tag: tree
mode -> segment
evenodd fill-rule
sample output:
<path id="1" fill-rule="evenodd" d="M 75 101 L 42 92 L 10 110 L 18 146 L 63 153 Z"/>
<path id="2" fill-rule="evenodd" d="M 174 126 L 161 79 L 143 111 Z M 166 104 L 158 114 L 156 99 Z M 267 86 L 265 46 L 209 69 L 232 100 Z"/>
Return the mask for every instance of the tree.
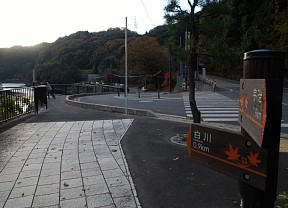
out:
<path id="1" fill-rule="evenodd" d="M 203 56 L 201 56 L 201 62 L 205 64 L 206 69 L 209 69 L 209 73 L 219 76 L 228 78 L 237 79 L 242 75 L 242 60 L 241 58 L 243 53 L 240 49 L 240 42 L 241 38 L 239 26 L 236 25 L 240 22 L 232 17 L 232 13 L 231 4 L 228 0 L 224 0 L 220 2 L 211 2 L 205 5 L 201 11 L 201 17 L 199 23 L 199 45 L 198 45 L 200 54 L 206 54 Z"/>
<path id="2" fill-rule="evenodd" d="M 164 49 L 158 42 L 155 38 L 145 36 L 147 37 L 141 37 L 132 39 L 128 45 L 128 63 L 129 71 L 130 75 L 146 75 L 150 76 L 155 74 L 158 72 L 166 69 L 168 61 L 168 59 Z"/>
<path id="3" fill-rule="evenodd" d="M 192 1 L 188 0 L 187 1 L 190 7 L 190 11 L 182 9 L 180 5 L 178 0 L 169 0 L 168 4 L 165 8 L 165 18 L 167 23 L 170 24 L 180 23 L 185 25 L 190 31 L 192 36 L 191 39 L 189 53 L 188 51 L 186 64 L 188 69 L 189 91 L 189 101 L 191 109 L 193 115 L 193 119 L 194 123 L 200 123 L 201 119 L 201 114 L 197 107 L 195 96 L 195 80 L 194 75 L 197 68 L 198 49 L 199 37 L 199 14 L 195 13 L 196 7 L 203 5 L 206 1 L 196 0 Z"/>

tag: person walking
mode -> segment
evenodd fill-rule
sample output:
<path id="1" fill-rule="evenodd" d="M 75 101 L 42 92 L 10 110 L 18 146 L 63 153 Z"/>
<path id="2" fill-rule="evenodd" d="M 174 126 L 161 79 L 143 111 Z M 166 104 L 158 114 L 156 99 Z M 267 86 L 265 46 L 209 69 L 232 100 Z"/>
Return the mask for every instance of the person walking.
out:
<path id="1" fill-rule="evenodd" d="M 56 98 L 52 88 L 48 81 L 45 80 L 44 82 L 46 85 L 47 90 L 47 94 L 48 98 L 50 98 L 50 94 L 53 98 L 54 100 Z"/>

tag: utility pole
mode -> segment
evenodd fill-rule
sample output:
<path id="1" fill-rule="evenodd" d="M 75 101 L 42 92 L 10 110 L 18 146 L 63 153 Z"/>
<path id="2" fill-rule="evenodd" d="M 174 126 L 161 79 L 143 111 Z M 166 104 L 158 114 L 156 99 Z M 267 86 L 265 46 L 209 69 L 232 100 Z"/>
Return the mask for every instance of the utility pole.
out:
<path id="1" fill-rule="evenodd" d="M 32 76 L 33 82 L 32 80 L 34 86 L 36 83 L 35 69 L 34 68 L 32 72 Z"/>
<path id="2" fill-rule="evenodd" d="M 169 61 L 169 92 L 171 93 L 172 92 L 171 85 L 171 56 L 170 54 Z"/>
<path id="3" fill-rule="evenodd" d="M 128 57 L 127 52 L 128 54 L 127 41 L 127 16 L 125 19 L 125 112 L 126 116 L 128 113 L 128 109 L 127 111 L 128 105 L 128 97 L 127 99 L 128 95 L 127 96 L 128 89 L 127 91 L 128 87 Z"/>

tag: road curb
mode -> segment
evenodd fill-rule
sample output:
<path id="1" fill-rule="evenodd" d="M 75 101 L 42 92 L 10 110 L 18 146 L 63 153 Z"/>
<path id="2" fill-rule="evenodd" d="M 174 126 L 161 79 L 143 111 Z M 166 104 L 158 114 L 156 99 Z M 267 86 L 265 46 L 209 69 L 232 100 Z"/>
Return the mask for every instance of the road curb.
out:
<path id="1" fill-rule="evenodd" d="M 121 113 L 125 114 L 125 108 L 123 107 L 112 106 L 108 105 L 104 105 L 89 103 L 85 103 L 77 100 L 77 98 L 87 96 L 94 95 L 98 95 L 94 93 L 85 93 L 83 94 L 70 95 L 65 98 L 65 103 L 70 105 L 87 108 L 110 112 L 117 113 Z M 130 108 L 129 109 L 128 107 L 127 112 L 129 115 L 135 115 L 151 117 L 157 117 L 156 113 L 152 112 L 154 111 L 140 109 Z"/>

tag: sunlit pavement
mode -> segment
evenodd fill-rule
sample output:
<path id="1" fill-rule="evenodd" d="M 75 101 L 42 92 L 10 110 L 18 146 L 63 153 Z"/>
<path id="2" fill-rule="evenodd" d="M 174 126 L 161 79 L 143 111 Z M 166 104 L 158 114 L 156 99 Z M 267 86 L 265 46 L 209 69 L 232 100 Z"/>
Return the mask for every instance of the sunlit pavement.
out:
<path id="1" fill-rule="evenodd" d="M 132 119 L 119 119 L 113 120 L 76 121 L 62 122 L 22 123 L 5 132 L 0 135 L 1 141 L 9 141 L 6 147 L 3 142 L 0 160 L 0 207 L 6 208 L 35 207 L 78 207 L 105 207 L 109 208 L 116 207 L 140 207 L 136 192 L 120 143 L 121 139 L 133 121 Z"/>
<path id="2" fill-rule="evenodd" d="M 288 153 L 288 140 L 286 139 L 281 139 L 280 142 L 280 152 L 284 153 Z"/>

